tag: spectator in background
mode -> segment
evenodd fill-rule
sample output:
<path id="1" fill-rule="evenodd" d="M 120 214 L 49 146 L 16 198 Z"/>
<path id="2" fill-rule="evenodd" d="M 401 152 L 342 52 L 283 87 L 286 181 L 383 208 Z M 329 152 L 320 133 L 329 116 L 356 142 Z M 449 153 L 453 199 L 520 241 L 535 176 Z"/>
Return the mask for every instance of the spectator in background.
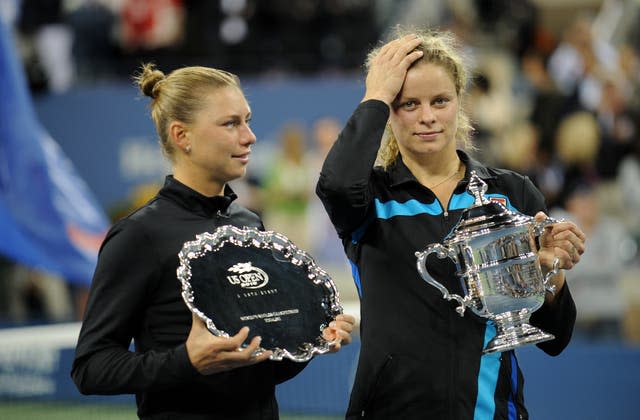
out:
<path id="1" fill-rule="evenodd" d="M 635 139 L 634 146 L 632 152 L 624 158 L 619 167 L 616 179 L 616 183 L 621 192 L 622 202 L 625 210 L 622 216 L 626 222 L 628 229 L 640 245 L 640 139 Z"/>
<path id="2" fill-rule="evenodd" d="M 117 23 L 116 10 L 107 7 L 104 0 L 84 0 L 76 8 L 69 11 L 67 17 L 67 21 L 73 33 L 73 52 L 78 82 L 83 83 L 112 78 L 116 75 L 118 55 L 117 41 L 114 34 Z"/>
<path id="3" fill-rule="evenodd" d="M 596 168 L 596 161 L 601 145 L 601 135 L 599 125 L 593 114 L 585 111 L 580 111 L 569 114 L 562 119 L 556 132 L 555 145 L 555 150 L 557 158 L 557 164 L 561 165 L 561 170 L 564 175 L 563 188 L 569 188 L 577 180 L 586 180 L 596 183 L 599 179 Z M 564 191 L 560 191 L 560 199 L 565 195 Z"/>
<path id="4" fill-rule="evenodd" d="M 306 0 L 293 2 L 280 0 L 266 2 L 246 1 L 123 0 L 6 0 L 19 4 L 22 10 L 18 25 L 26 44 L 24 60 L 30 70 L 33 91 L 42 92 L 48 90 L 63 91 L 76 81 L 89 82 L 127 77 L 130 67 L 142 61 L 154 61 L 172 69 L 190 63 L 232 66 L 244 74 L 263 74 L 267 72 L 314 73 L 351 71 L 357 68 L 368 46 L 378 36 L 378 27 L 373 25 L 374 3 L 366 1 L 351 1 L 347 2 Z M 11 13 L 12 6 L 0 5 L 4 9 Z M 44 36 L 36 35 L 42 28 Z"/>
<path id="5" fill-rule="evenodd" d="M 264 208 L 264 190 L 261 179 L 257 176 L 247 172 L 247 175 L 241 179 L 232 182 L 231 185 L 237 193 L 239 197 L 238 202 L 245 207 L 255 213 L 263 219 L 265 211 Z"/>
<path id="6" fill-rule="evenodd" d="M 623 91 L 629 100 L 630 106 L 631 108 L 636 110 L 640 109 L 640 97 L 639 93 L 640 89 L 640 57 L 637 50 L 630 43 L 623 43 L 618 47 L 619 55 L 619 66 L 623 79 L 621 82 Z"/>
<path id="7" fill-rule="evenodd" d="M 590 111 L 596 111 L 603 97 L 603 84 L 605 80 L 618 72 L 618 55 L 616 49 L 610 44 L 593 33 L 592 25 L 593 19 L 589 16 L 579 14 L 566 29 L 562 41 L 552 53 L 548 63 L 550 75 L 564 95 L 574 97 L 577 106 Z"/>
<path id="8" fill-rule="evenodd" d="M 255 42 L 246 44 L 251 55 L 260 54 L 262 68 L 267 71 L 274 70 L 301 73 L 332 71 L 341 71 L 357 68 L 369 43 L 376 39 L 378 28 L 372 24 L 373 16 L 373 2 L 360 0 L 354 1 L 331 1 L 301 0 L 293 2 L 286 0 L 274 0 L 267 2 L 258 1 L 253 3 L 255 11 L 249 30 Z M 235 52 L 243 55 L 243 50 Z"/>
<path id="9" fill-rule="evenodd" d="M 517 60 L 534 41 L 540 30 L 538 23 L 538 7 L 535 1 L 525 0 L 515 2 L 507 0 L 472 0 L 478 17 L 478 25 L 486 36 L 506 49 Z"/>
<path id="10" fill-rule="evenodd" d="M 176 47 L 181 41 L 183 37 L 183 24 L 184 16 L 182 0 L 125 0 L 120 12 L 120 41 L 124 51 L 146 51 L 151 52 L 158 49 Z"/>
<path id="11" fill-rule="evenodd" d="M 136 186 L 131 190 L 126 199 L 119 202 L 112 206 L 109 210 L 109 216 L 112 222 L 114 223 L 125 217 L 129 216 L 133 212 L 144 205 L 155 196 L 157 192 L 162 186 L 156 183 L 148 183 L 146 184 L 141 184 Z"/>
<path id="12" fill-rule="evenodd" d="M 602 90 L 603 94 L 596 113 L 601 133 L 600 147 L 596 163 L 599 175 L 606 180 L 614 179 L 618 171 L 618 167 L 623 158 L 632 151 L 635 142 L 640 141 L 640 109 L 631 109 L 632 90 L 624 91 L 632 87 L 623 80 L 609 78 L 603 82 Z"/>
<path id="13" fill-rule="evenodd" d="M 445 25 L 454 17 L 453 2 L 445 0 L 375 0 L 375 12 L 376 21 L 381 33 L 388 31 L 396 25 L 408 26 L 408 27 L 427 24 L 434 26 Z M 463 1 L 464 7 L 463 8 L 473 20 L 477 13 L 472 1 Z"/>
<path id="14" fill-rule="evenodd" d="M 311 164 L 308 159 L 305 130 L 301 124 L 289 123 L 284 126 L 279 134 L 278 143 L 278 150 L 266 169 L 264 180 L 265 223 L 273 229 L 284 234 L 302 249 L 309 249 L 307 225 L 307 211 L 312 192 L 311 188 L 313 176 Z"/>
<path id="15" fill-rule="evenodd" d="M 517 101 L 520 106 L 525 109 L 524 116 L 535 126 L 538 133 L 540 144 L 540 152 L 545 155 L 545 160 L 549 160 L 553 150 L 553 139 L 558 123 L 565 111 L 568 100 L 557 88 L 547 69 L 547 58 L 546 52 L 532 48 L 524 52 L 518 63 L 518 70 L 515 85 Z"/>
<path id="16" fill-rule="evenodd" d="M 10 266 L 6 273 L 5 290 L 8 320 L 12 322 L 20 323 L 39 322 L 43 323 L 56 322 L 68 322 L 76 319 L 70 289 L 65 279 L 55 274 L 45 272 L 16 263 Z"/>
<path id="17" fill-rule="evenodd" d="M 127 69 L 134 67 L 141 61 L 150 61 L 171 69 L 181 66 L 180 51 L 184 38 L 184 6 L 182 0 L 124 0 L 120 9 L 117 30 L 117 38 L 120 48 L 122 66 Z"/>
<path id="18" fill-rule="evenodd" d="M 26 41 L 26 57 L 22 58 L 25 63 L 32 91 L 50 91 L 56 93 L 64 92 L 72 86 L 75 77 L 74 62 L 72 55 L 73 35 L 71 30 L 65 20 L 65 16 L 62 0 L 20 0 L 20 10 L 17 24 L 20 33 Z"/>
<path id="19" fill-rule="evenodd" d="M 533 124 L 527 121 L 522 121 L 513 124 L 496 139 L 494 147 L 490 150 L 494 153 L 494 158 L 498 165 L 505 167 L 527 176 L 536 183 L 540 176 L 539 144 L 538 133 Z"/>
<path id="20" fill-rule="evenodd" d="M 576 332 L 590 338 L 620 338 L 622 322 L 626 311 L 626 302 L 621 285 L 622 278 L 629 263 L 636 255 L 636 244 L 622 221 L 603 212 L 598 197 L 596 184 L 591 180 L 579 179 L 572 179 L 564 192 L 563 208 L 552 209 L 551 216 L 561 219 L 573 220 L 580 225 L 589 239 L 589 244 L 578 265 L 572 271 L 570 283 L 572 294 L 578 308 L 576 323 Z"/>
<path id="21" fill-rule="evenodd" d="M 308 234 L 309 251 L 314 258 L 332 277 L 336 283 L 342 301 L 357 301 L 357 292 L 351 274 L 350 268 L 344 254 L 341 242 L 321 202 L 318 197 L 314 196 L 310 198 L 306 219 Z M 329 151 L 338 137 L 341 127 L 339 121 L 333 117 L 322 117 L 315 121 L 312 128 L 313 146 L 309 157 L 312 184 L 309 188 L 313 188 L 316 184 L 324 161 Z"/>
<path id="22" fill-rule="evenodd" d="M 464 105 L 474 126 L 474 139 L 477 143 L 477 148 L 472 153 L 481 160 L 490 164 L 495 164 L 495 142 L 516 119 L 521 117 L 514 103 L 512 92 L 512 78 L 510 72 L 509 58 L 499 53 L 493 52 L 482 58 L 482 63 L 475 76 L 470 84 L 468 94 Z"/>
<path id="23" fill-rule="evenodd" d="M 0 254 L 0 320 L 4 321 L 4 320 L 8 319 L 9 313 L 8 309 L 9 297 L 7 292 L 10 286 L 9 280 L 10 274 L 12 270 L 15 263 L 11 260 L 7 258 Z"/>
<path id="24" fill-rule="evenodd" d="M 309 230 L 309 240 L 311 254 L 320 261 L 335 263 L 344 259 L 341 244 L 333 227 L 325 212 L 321 202 L 317 197 L 311 197 L 306 223 Z M 316 186 L 323 163 L 328 153 L 339 134 L 341 126 L 337 119 L 330 117 L 324 117 L 315 121 L 312 128 L 312 134 L 314 146 L 310 152 L 309 162 L 312 173 L 310 187 Z"/>

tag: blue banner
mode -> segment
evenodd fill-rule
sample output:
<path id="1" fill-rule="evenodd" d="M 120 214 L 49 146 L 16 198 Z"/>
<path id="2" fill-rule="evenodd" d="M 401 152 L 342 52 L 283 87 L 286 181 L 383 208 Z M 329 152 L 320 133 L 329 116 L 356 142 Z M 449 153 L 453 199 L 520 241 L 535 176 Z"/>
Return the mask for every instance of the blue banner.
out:
<path id="1" fill-rule="evenodd" d="M 0 253 L 22 264 L 60 275 L 69 281 L 80 284 L 89 284 L 95 267 L 98 249 L 109 225 L 108 219 L 84 181 L 77 175 L 75 169 L 57 144 L 40 124 L 35 113 L 21 63 L 15 49 L 12 35 L 4 22 L 0 21 Z"/>

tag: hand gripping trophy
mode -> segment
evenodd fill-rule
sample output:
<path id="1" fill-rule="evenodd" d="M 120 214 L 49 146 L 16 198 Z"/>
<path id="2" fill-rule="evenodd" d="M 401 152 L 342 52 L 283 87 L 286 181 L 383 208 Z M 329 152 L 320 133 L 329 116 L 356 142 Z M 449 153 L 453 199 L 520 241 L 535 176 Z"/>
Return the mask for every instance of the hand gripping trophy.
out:
<path id="1" fill-rule="evenodd" d="M 537 223 L 532 217 L 511 211 L 501 203 L 489 201 L 484 195 L 487 189 L 486 184 L 473 170 L 467 190 L 474 198 L 474 204 L 462 212 L 461 219 L 441 243 L 429 244 L 424 251 L 416 252 L 418 270 L 424 280 L 441 291 L 446 300 L 456 300 L 460 305 L 455 309 L 462 317 L 467 307 L 480 317 L 487 318 L 495 323 L 497 334 L 488 344 L 482 353 L 502 352 L 524 345 L 550 340 L 555 337 L 527 323 L 531 314 L 543 305 L 546 292 L 555 293 L 555 288 L 548 282 L 558 271 L 558 258 L 554 260 L 553 270 L 543 276 L 536 250 L 536 237 L 542 234 L 545 226 L 559 222 L 551 217 Z M 456 275 L 460 278 L 465 296 L 450 293 L 444 286 L 430 275 L 427 266 L 427 257 L 433 253 L 440 259 L 450 258 L 456 265 Z"/>

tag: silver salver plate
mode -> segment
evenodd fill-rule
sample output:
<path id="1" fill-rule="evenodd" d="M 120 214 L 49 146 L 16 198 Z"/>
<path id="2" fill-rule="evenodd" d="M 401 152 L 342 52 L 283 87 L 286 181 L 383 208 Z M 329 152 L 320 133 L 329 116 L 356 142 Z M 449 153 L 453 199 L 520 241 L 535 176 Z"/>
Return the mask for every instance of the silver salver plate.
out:
<path id="1" fill-rule="evenodd" d="M 224 225 L 211 233 L 207 232 L 197 235 L 195 240 L 184 243 L 179 255 L 178 279 L 182 286 L 182 296 L 188 308 L 202 320 L 214 335 L 226 337 L 235 334 L 244 326 L 250 327 L 250 338 L 259 335 L 262 339 L 258 353 L 268 350 L 274 351 L 269 359 L 279 361 L 285 358 L 298 362 L 304 362 L 319 354 L 327 353 L 333 344 L 322 337 L 322 332 L 335 317 L 342 312 L 337 289 L 331 277 L 317 265 L 312 257 L 293 243 L 284 235 L 273 231 L 263 231 L 253 228 Z"/>

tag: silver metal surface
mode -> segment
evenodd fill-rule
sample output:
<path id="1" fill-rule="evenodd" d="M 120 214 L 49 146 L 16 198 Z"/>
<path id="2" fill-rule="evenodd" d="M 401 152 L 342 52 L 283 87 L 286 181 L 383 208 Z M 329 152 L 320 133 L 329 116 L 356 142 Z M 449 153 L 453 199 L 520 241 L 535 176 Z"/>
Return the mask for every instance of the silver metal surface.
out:
<path id="1" fill-rule="evenodd" d="M 538 222 L 532 217 L 513 212 L 500 203 L 490 201 L 484 195 L 488 186 L 473 170 L 467 190 L 474 196 L 474 204 L 464 211 L 459 222 L 442 243 L 430 244 L 424 251 L 416 252 L 418 270 L 423 279 L 442 293 L 444 299 L 457 301 L 459 305 L 456 310 L 462 317 L 468 307 L 477 315 L 489 319 L 495 323 L 497 334 L 483 351 L 487 353 L 509 350 L 524 345 L 554 339 L 552 335 L 528 324 L 529 316 L 543 305 L 546 292 L 554 293 L 555 289 L 549 281 L 558 271 L 558 259 L 554 259 L 554 268 L 544 276 L 537 256 L 536 237 L 541 235 L 545 227 L 558 221 L 551 218 Z M 431 253 L 440 259 L 448 258 L 453 261 L 464 292 L 464 296 L 448 292 L 447 288 L 429 274 L 426 259 Z"/>
<path id="2" fill-rule="evenodd" d="M 228 332 L 219 329 L 209 317 L 194 304 L 194 294 L 190 281 L 192 276 L 191 269 L 191 261 L 201 257 L 207 253 L 215 253 L 223 247 L 229 245 L 247 248 L 271 249 L 280 263 L 287 263 L 302 267 L 306 271 L 308 280 L 322 288 L 328 303 L 324 309 L 327 318 L 332 319 L 342 312 L 337 289 L 331 277 L 317 265 L 311 256 L 291 242 L 287 237 L 279 233 L 271 231 L 260 231 L 254 228 L 240 228 L 229 225 L 217 228 L 213 233 L 206 232 L 196 236 L 196 240 L 186 242 L 178 255 L 180 264 L 177 270 L 177 276 L 182 286 L 182 296 L 189 309 L 196 315 L 203 320 L 210 331 L 217 336 L 229 337 Z M 298 362 L 305 362 L 309 360 L 315 355 L 327 353 L 336 343 L 325 340 L 320 332 L 328 325 L 319 325 L 319 335 L 315 342 L 300 343 L 298 350 L 294 352 L 279 347 L 266 349 L 274 352 L 269 359 L 279 361 L 285 358 Z M 265 348 L 259 348 L 254 354 L 264 353 Z"/>

